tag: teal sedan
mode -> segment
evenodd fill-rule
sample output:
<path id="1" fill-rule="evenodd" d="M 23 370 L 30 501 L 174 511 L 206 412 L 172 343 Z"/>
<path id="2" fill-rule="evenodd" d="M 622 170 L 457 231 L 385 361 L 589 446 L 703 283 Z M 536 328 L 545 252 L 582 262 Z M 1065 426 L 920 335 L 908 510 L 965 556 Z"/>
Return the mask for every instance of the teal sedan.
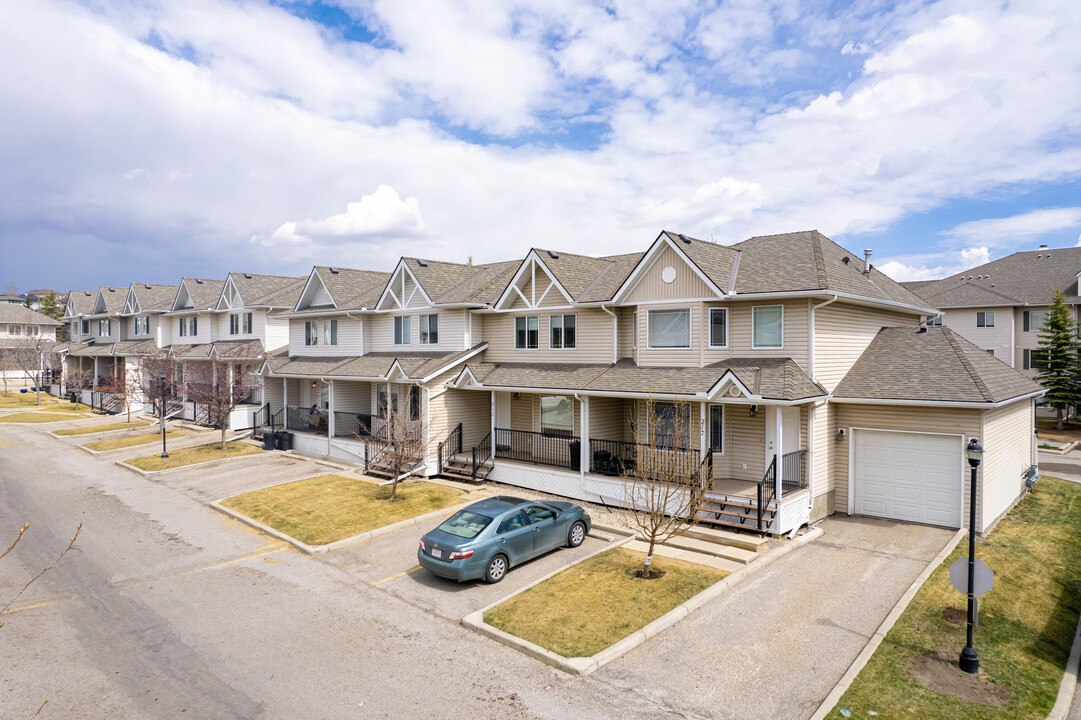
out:
<path id="1" fill-rule="evenodd" d="M 437 576 L 460 581 L 482 579 L 492 584 L 501 581 L 510 568 L 561 546 L 577 547 L 582 544 L 591 526 L 591 519 L 584 509 L 572 503 L 557 501 L 536 502 L 508 496 L 496 496 L 476 502 L 460 511 L 421 538 L 417 556 L 419 564 Z"/>

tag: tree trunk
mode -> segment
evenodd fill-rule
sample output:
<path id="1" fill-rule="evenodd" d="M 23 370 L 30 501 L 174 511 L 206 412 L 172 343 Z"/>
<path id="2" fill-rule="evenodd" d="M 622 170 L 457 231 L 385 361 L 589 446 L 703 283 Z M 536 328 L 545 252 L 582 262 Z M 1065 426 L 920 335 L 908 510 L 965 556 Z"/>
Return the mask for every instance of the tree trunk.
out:
<path id="1" fill-rule="evenodd" d="M 398 477 L 399 473 L 395 470 L 396 474 L 392 482 L 390 495 L 387 502 L 394 502 L 396 499 L 396 491 L 398 483 Z"/>
<path id="2" fill-rule="evenodd" d="M 222 423 L 221 430 L 221 450 L 224 451 L 227 449 L 227 445 L 226 434 L 227 431 L 225 423 Z"/>
<path id="3" fill-rule="evenodd" d="M 643 579 L 648 579 L 650 571 L 650 567 L 654 552 L 656 538 L 655 536 L 651 536 L 642 574 Z"/>
<path id="4" fill-rule="evenodd" d="M 1060 406 L 1056 408 L 1057 418 L 1057 429 L 1061 431 L 1064 429 L 1064 420 L 1063 413 L 1064 407 Z"/>

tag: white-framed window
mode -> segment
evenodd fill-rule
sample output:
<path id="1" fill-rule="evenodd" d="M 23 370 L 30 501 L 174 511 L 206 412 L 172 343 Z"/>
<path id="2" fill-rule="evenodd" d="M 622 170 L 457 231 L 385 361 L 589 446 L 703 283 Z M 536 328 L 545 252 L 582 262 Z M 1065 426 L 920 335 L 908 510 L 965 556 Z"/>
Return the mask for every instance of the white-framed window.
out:
<path id="1" fill-rule="evenodd" d="M 709 308 L 709 347 L 722 348 L 727 347 L 728 343 L 727 330 L 727 308 Z"/>
<path id="2" fill-rule="evenodd" d="M 1023 349 L 1023 369 L 1028 370 L 1038 370 L 1040 369 L 1038 364 L 1039 352 L 1031 349 Z"/>
<path id="3" fill-rule="evenodd" d="M 324 345 L 334 346 L 338 345 L 337 328 L 338 323 L 337 319 L 329 319 L 323 322 L 324 338 Z"/>
<path id="4" fill-rule="evenodd" d="M 149 316 L 143 316 L 134 318 L 134 335 L 149 335 Z"/>
<path id="5" fill-rule="evenodd" d="M 190 335 L 194 336 L 198 334 L 198 329 L 197 320 L 198 318 L 193 316 L 193 317 L 188 318 L 189 332 Z"/>
<path id="6" fill-rule="evenodd" d="M 1042 328 L 1046 317 L 1047 311 L 1039 310 L 1029 311 L 1023 311 L 1023 332 L 1039 332 Z"/>
<path id="7" fill-rule="evenodd" d="M 995 315 L 994 311 L 978 311 L 976 314 L 976 326 L 980 328 L 995 327 Z"/>
<path id="8" fill-rule="evenodd" d="M 385 419 L 388 417 L 387 388 L 384 383 L 377 384 L 376 403 L 376 418 Z"/>
<path id="9" fill-rule="evenodd" d="M 709 417 L 709 444 L 710 448 L 714 453 L 723 454 L 724 450 L 724 405 L 711 405 Z"/>
<path id="10" fill-rule="evenodd" d="M 573 397 L 564 395 L 541 395 L 540 400 L 540 416 L 541 432 L 547 435 L 553 435 L 569 437 L 573 435 L 574 411 Z"/>
<path id="11" fill-rule="evenodd" d="M 931 326 L 942 326 L 942 315 L 933 315 L 926 317 L 926 325 L 930 327 Z"/>
<path id="12" fill-rule="evenodd" d="M 239 315 L 235 314 L 231 314 L 229 317 L 229 335 L 238 335 L 240 331 L 239 328 Z"/>
<path id="13" fill-rule="evenodd" d="M 81 334 L 86 335 L 90 335 L 90 321 L 85 319 L 81 321 Z"/>
<path id="14" fill-rule="evenodd" d="M 111 320 L 108 319 L 104 320 L 99 320 L 99 336 L 103 337 L 111 335 Z"/>
<path id="15" fill-rule="evenodd" d="M 655 402 L 653 406 L 653 425 L 650 429 L 652 434 L 653 442 L 656 447 L 687 447 L 689 443 L 690 421 L 690 403 L 683 403 Z"/>
<path id="16" fill-rule="evenodd" d="M 394 319 L 394 345 L 407 345 L 411 344 L 411 316 L 396 316 Z"/>
<path id="17" fill-rule="evenodd" d="M 316 346 L 318 345 L 320 325 L 319 321 L 311 320 L 313 321 L 305 321 L 305 346 Z"/>
<path id="18" fill-rule="evenodd" d="M 539 316 L 515 317 L 515 349 L 537 349 L 539 346 Z"/>
<path id="19" fill-rule="evenodd" d="M 653 348 L 690 348 L 690 310 L 684 307 L 683 309 L 661 310 L 650 310 L 648 314 L 648 347 Z"/>
<path id="20" fill-rule="evenodd" d="M 252 330 L 252 313 L 247 313 L 233 314 L 229 316 L 230 322 L 229 335 L 247 334 L 251 334 Z"/>
<path id="21" fill-rule="evenodd" d="M 569 315 L 554 315 L 550 316 L 550 349 L 576 349 L 576 315 L 571 314 Z"/>
<path id="22" fill-rule="evenodd" d="M 783 305 L 769 305 L 767 306 L 753 306 L 752 311 L 752 348 L 781 348 L 783 344 Z"/>
<path id="23" fill-rule="evenodd" d="M 179 336 L 184 337 L 187 335 L 187 318 L 178 318 L 178 331 Z"/>
<path id="24" fill-rule="evenodd" d="M 419 315 L 419 340 L 420 344 L 438 344 L 438 314 Z"/>

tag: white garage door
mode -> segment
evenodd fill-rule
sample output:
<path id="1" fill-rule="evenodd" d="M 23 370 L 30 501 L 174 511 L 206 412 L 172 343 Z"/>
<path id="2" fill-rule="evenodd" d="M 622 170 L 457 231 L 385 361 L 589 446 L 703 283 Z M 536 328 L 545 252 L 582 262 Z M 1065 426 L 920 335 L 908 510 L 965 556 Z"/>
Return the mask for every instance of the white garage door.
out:
<path id="1" fill-rule="evenodd" d="M 949 527 L 960 527 L 962 495 L 962 450 L 960 437 L 925 434 L 856 430 L 854 434 L 854 513 Z"/>

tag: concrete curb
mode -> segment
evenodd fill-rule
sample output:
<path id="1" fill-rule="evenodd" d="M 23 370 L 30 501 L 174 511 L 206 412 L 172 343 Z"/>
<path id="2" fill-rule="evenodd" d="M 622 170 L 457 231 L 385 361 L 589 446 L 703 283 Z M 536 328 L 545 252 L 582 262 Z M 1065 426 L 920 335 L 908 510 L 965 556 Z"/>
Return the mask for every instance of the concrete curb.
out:
<path id="1" fill-rule="evenodd" d="M 141 426 L 128 428 L 115 428 L 111 430 L 103 430 L 92 432 L 83 433 L 76 435 L 58 435 L 56 431 L 45 430 L 44 433 L 57 439 L 77 441 L 82 438 L 92 437 L 109 433 L 122 433 L 126 432 L 134 435 L 143 432 L 147 432 L 146 428 L 151 427 L 151 424 Z M 127 437 L 122 435 L 117 435 L 117 437 Z"/>
<path id="2" fill-rule="evenodd" d="M 404 528 L 432 520 L 458 511 L 476 502 L 476 497 L 467 502 L 377 528 L 367 532 L 327 544 L 314 546 L 302 542 L 284 533 L 229 508 L 221 504 L 227 497 L 210 503 L 211 507 L 224 514 L 280 540 L 287 542 L 300 551 L 309 555 L 316 555 L 344 547 L 363 543 L 380 536 L 392 533 Z"/>
<path id="3" fill-rule="evenodd" d="M 151 478 L 167 474 L 200 467 L 211 467 L 228 463 L 260 457 L 264 456 L 260 453 L 253 454 L 189 464 L 161 470 L 151 471 L 145 471 L 123 461 L 114 461 L 114 464 L 147 478 Z M 196 447 L 199 445 L 195 445 L 191 447 Z"/>
<path id="4" fill-rule="evenodd" d="M 1048 716 L 1048 720 L 1065 720 L 1071 708 L 1078 681 L 1079 663 L 1081 663 L 1081 619 L 1080 617 L 1071 650 L 1055 704 Z"/>
<path id="5" fill-rule="evenodd" d="M 82 414 L 77 415 L 72 413 L 66 413 L 54 411 L 48 414 L 59 414 L 70 415 L 69 418 L 58 420 L 52 420 L 41 422 L 8 422 L 0 423 L 0 425 L 8 425 L 20 427 L 29 427 L 46 425 L 52 423 L 71 422 L 75 420 L 83 419 L 84 415 Z M 27 411 L 18 411 L 22 413 Z M 1 418 L 6 415 L 0 415 Z M 45 412 L 43 411 L 35 411 L 38 412 Z M 14 413 L 9 413 L 9 415 Z"/>
<path id="6" fill-rule="evenodd" d="M 1038 452 L 1042 452 L 1059 455 L 1065 455 L 1078 446 L 1081 442 L 1077 441 L 1073 441 L 1058 448 L 1044 447 L 1038 445 Z"/>
<path id="7" fill-rule="evenodd" d="M 105 450 L 93 450 L 81 444 L 76 444 L 75 447 L 93 456 L 97 456 L 120 452 L 120 451 L 137 449 L 156 444 L 160 444 L 161 441 L 160 430 L 156 435 L 155 439 L 136 445 L 132 445 Z M 178 438 L 168 438 L 171 447 L 178 450 L 207 443 L 202 442 L 206 438 L 197 438 L 192 435 L 185 435 Z M 188 445 L 180 444 L 187 440 L 197 440 L 201 441 Z M 134 437 L 140 435 L 136 433 L 129 437 Z"/>
<path id="8" fill-rule="evenodd" d="M 573 675 L 584 676 L 590 674 L 675 624 L 680 620 L 718 597 L 783 556 L 823 535 L 822 528 L 813 528 L 797 538 L 759 557 L 640 629 L 591 657 L 566 658 L 546 649 L 486 624 L 483 620 L 484 613 L 491 608 L 540 583 L 552 576 L 597 554 L 630 542 L 636 536 L 633 532 L 622 540 L 544 577 L 534 583 L 463 618 L 462 624 L 501 643 Z M 604 530 L 625 533 L 629 530 L 593 524 Z"/>
<path id="9" fill-rule="evenodd" d="M 930 562 L 904 593 L 842 677 L 822 702 L 810 720 L 821 720 L 827 716 L 873 655 L 889 631 L 907 608 L 913 598 L 935 569 L 939 567 L 955 548 L 962 539 L 968 535 L 968 529 L 961 528 L 945 546 Z"/>

